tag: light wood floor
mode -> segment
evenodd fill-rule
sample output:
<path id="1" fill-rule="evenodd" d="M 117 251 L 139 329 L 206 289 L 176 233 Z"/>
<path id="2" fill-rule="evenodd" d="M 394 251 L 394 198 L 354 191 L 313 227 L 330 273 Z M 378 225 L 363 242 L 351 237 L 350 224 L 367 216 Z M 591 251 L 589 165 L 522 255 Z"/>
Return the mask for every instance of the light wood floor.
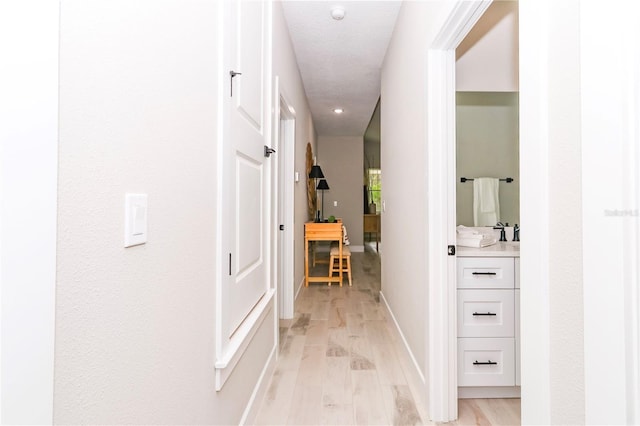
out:
<path id="1" fill-rule="evenodd" d="M 352 253 L 353 287 L 315 284 L 303 289 L 297 299 L 294 320 L 281 322 L 279 359 L 255 421 L 256 424 L 282 425 L 407 425 L 430 424 L 418 398 L 422 397 L 418 380 L 410 374 L 410 361 L 406 355 L 399 337 L 379 300 L 380 280 L 380 260 L 376 253 Z M 520 399 L 477 400 L 459 400 L 459 421 L 450 424 L 471 425 L 520 424 Z M 319 275 L 326 275 L 327 265 L 316 267 Z"/>

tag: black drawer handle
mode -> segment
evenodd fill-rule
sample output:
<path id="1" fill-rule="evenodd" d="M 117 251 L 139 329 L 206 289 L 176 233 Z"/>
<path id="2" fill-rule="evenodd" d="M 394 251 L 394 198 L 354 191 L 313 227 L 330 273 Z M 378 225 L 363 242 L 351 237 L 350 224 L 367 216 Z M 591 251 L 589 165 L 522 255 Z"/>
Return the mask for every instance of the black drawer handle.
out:
<path id="1" fill-rule="evenodd" d="M 494 272 L 472 272 L 472 275 L 496 275 L 496 273 Z"/>
<path id="2" fill-rule="evenodd" d="M 471 315 L 476 316 L 495 316 L 498 314 L 489 312 L 485 313 L 481 313 L 475 312 Z"/>
<path id="3" fill-rule="evenodd" d="M 478 362 L 477 359 L 474 363 L 473 361 L 473 365 L 496 365 L 499 363 L 489 360 L 486 362 Z"/>

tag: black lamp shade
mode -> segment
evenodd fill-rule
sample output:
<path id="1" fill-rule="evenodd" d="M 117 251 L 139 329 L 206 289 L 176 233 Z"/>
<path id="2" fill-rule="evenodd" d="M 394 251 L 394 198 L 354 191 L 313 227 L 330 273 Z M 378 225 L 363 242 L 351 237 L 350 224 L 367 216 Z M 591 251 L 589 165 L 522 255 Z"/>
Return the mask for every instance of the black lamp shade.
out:
<path id="1" fill-rule="evenodd" d="M 317 189 L 322 190 L 329 190 L 330 188 L 328 185 L 327 181 L 324 179 L 322 179 L 318 182 Z"/>
<path id="2" fill-rule="evenodd" d="M 324 176 L 320 166 L 316 165 L 313 165 L 309 174 L 309 178 L 317 179 L 320 178 L 324 178 Z"/>

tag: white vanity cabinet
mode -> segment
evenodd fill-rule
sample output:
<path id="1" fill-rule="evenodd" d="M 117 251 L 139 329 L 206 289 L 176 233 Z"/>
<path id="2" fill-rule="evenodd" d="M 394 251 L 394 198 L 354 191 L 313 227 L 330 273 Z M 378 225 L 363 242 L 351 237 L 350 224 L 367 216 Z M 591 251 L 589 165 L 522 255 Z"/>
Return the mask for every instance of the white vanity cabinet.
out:
<path id="1" fill-rule="evenodd" d="M 458 378 L 459 394 L 460 398 L 505 397 L 516 397 L 520 395 L 519 349 L 519 258 L 514 256 L 513 250 L 502 253 L 493 248 L 493 256 L 486 255 L 486 251 L 468 249 L 460 252 L 457 261 L 457 320 L 458 342 Z"/>

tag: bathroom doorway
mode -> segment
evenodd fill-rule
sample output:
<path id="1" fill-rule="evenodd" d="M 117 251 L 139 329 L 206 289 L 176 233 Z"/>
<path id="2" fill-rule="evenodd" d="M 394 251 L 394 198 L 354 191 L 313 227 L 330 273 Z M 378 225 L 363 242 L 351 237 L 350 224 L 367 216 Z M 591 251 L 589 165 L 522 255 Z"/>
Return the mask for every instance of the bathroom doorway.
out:
<path id="1" fill-rule="evenodd" d="M 380 135 L 381 111 L 381 99 L 379 98 L 369 123 L 364 133 L 363 178 L 364 183 L 363 206 L 363 240 L 366 251 L 380 253 L 381 245 L 381 221 L 383 208 L 382 193 L 382 172 L 380 158 L 380 149 L 381 139 Z"/>
<path id="2" fill-rule="evenodd" d="M 497 2 L 492 3 L 456 49 L 456 102 L 455 113 L 456 129 L 455 194 L 456 240 L 457 370 L 458 418 L 463 420 L 479 412 L 489 417 L 501 414 L 498 423 L 517 424 L 521 423 L 520 384 L 520 346 L 519 225 L 520 221 L 518 47 L 518 2 Z"/>

